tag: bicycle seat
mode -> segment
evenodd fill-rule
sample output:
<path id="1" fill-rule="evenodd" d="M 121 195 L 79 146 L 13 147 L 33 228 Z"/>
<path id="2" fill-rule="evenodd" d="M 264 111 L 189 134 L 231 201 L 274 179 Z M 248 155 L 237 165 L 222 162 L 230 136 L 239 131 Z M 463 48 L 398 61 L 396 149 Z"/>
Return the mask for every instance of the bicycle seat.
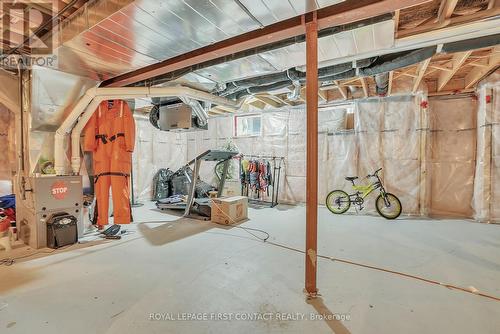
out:
<path id="1" fill-rule="evenodd" d="M 348 181 L 352 181 L 358 179 L 358 177 L 356 176 L 354 177 L 346 177 L 344 178 Z"/>

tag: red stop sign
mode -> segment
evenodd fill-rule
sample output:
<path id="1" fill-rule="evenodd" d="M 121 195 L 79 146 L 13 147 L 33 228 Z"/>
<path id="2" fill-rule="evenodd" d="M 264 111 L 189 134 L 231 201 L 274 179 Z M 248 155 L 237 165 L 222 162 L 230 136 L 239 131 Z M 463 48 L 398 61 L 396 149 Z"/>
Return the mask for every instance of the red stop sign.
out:
<path id="1" fill-rule="evenodd" d="M 66 183 L 63 181 L 57 181 L 52 184 L 51 191 L 52 196 L 56 199 L 60 200 L 65 198 L 68 192 L 68 188 Z"/>

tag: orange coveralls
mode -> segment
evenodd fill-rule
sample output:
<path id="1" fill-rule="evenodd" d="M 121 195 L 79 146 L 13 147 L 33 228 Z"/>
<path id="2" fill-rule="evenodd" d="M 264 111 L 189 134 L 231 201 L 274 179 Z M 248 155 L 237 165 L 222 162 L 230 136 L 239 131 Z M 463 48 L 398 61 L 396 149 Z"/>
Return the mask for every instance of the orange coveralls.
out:
<path id="1" fill-rule="evenodd" d="M 129 181 L 132 159 L 135 142 L 135 123 L 131 112 L 126 102 L 122 100 L 113 100 L 111 101 L 103 101 L 96 110 L 84 129 L 84 150 L 93 152 L 94 181 L 98 213 L 97 225 L 103 226 L 108 224 L 109 200 L 109 190 L 110 184 L 112 189 L 114 224 L 129 224 L 131 220 L 131 213 L 129 195 Z"/>

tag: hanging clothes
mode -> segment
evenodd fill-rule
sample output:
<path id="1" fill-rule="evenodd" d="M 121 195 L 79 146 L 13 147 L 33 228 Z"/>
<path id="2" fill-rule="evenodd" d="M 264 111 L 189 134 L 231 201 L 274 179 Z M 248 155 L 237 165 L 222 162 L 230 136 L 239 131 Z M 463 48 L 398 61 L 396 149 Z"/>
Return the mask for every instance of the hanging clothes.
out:
<path id="1" fill-rule="evenodd" d="M 251 160 L 249 164 L 249 184 L 251 189 L 255 190 L 259 190 L 259 177 L 258 162 L 254 160 Z"/>
<path id="2" fill-rule="evenodd" d="M 94 183 L 98 212 L 97 224 L 101 227 L 108 224 L 109 196 L 110 185 L 112 189 L 114 224 L 129 224 L 131 220 L 131 215 L 129 187 L 129 181 L 132 159 L 135 142 L 135 122 L 132 114 L 126 102 L 122 100 L 102 101 L 98 108 L 89 121 L 85 128 L 84 150 L 93 152 Z"/>

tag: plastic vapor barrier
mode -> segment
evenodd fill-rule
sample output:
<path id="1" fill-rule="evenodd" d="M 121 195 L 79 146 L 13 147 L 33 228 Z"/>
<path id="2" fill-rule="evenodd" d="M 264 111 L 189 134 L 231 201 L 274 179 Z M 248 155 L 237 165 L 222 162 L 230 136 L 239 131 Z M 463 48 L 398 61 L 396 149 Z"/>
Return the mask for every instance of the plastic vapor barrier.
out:
<path id="1" fill-rule="evenodd" d="M 428 98 L 426 93 L 364 99 L 320 108 L 318 112 L 319 201 L 322 205 L 329 191 L 340 188 L 352 194 L 352 184 L 345 180 L 345 176 L 358 176 L 357 184 L 368 184 L 371 180 L 365 176 L 382 167 L 381 176 L 386 189 L 400 198 L 405 215 L 458 218 L 473 218 L 479 221 L 500 222 L 500 85 L 497 79 L 479 85 L 478 96 L 449 96 Z M 150 198 L 150 181 L 159 167 L 174 169 L 208 149 L 223 149 L 233 145 L 244 155 L 285 157 L 280 180 L 279 199 L 281 203 L 301 203 L 306 201 L 306 112 L 304 106 L 288 106 L 280 109 L 245 112 L 209 119 L 208 130 L 176 134 L 153 130 L 147 121 L 138 121 L 138 156 L 134 159 L 136 191 L 140 198 Z M 251 135 L 235 135 L 236 117 L 260 116 L 260 128 Z M 226 187 L 232 187 L 239 193 L 239 161 L 235 159 L 230 168 Z M 214 163 L 202 162 L 200 176 L 202 180 L 215 185 Z M 375 193 L 365 198 L 362 214 L 376 214 L 374 201 L 379 193 Z M 352 204 L 350 212 L 356 212 L 357 206 Z M 137 166 L 153 166 L 144 169 Z"/>
<path id="2" fill-rule="evenodd" d="M 421 98 L 412 96 L 396 96 L 396 97 L 361 100 L 356 103 L 355 124 L 355 135 L 357 139 L 358 152 L 356 174 L 350 175 L 362 178 L 379 168 L 383 168 L 381 174 L 386 190 L 396 195 L 401 200 L 404 214 L 419 214 L 420 171 L 421 167 L 419 157 L 421 120 L 419 102 Z M 375 207 L 375 201 L 377 194 L 368 197 L 365 201 L 364 210 L 372 213 L 376 212 Z M 338 170 L 339 175 L 346 174 L 342 170 Z M 365 183 L 373 180 L 367 179 Z"/>
<path id="3" fill-rule="evenodd" d="M 479 106 L 478 110 L 477 151 L 477 163 L 475 167 L 475 176 L 473 202 L 474 218 L 479 221 L 500 223 L 500 84 L 497 80 L 492 82 L 486 82 L 479 87 L 478 92 Z"/>
<path id="4" fill-rule="evenodd" d="M 428 193 L 429 199 L 429 215 L 433 216 L 456 217 L 472 217 L 472 199 L 474 188 L 474 175 L 475 165 L 477 128 L 476 123 L 477 108 L 475 99 L 468 97 L 463 98 L 440 98 L 430 100 L 429 121 L 429 158 L 427 167 L 431 182 L 431 186 Z"/>
<path id="5" fill-rule="evenodd" d="M 147 119 L 136 118 L 136 145 L 133 156 L 134 195 L 136 200 L 148 200 L 152 198 L 153 193 L 152 184 L 154 176 L 160 168 L 169 168 L 175 171 L 187 162 L 187 154 L 186 133 L 178 133 L 161 131 L 153 127 Z"/>
<path id="6" fill-rule="evenodd" d="M 0 155 L 0 196 L 1 196 L 13 193 L 12 184 L 12 172 L 15 168 L 14 164 L 15 160 L 14 141 L 15 143 L 14 132 L 15 127 L 14 122 L 14 114 L 0 104 L 0 138 L 2 142 L 3 151 Z"/>

